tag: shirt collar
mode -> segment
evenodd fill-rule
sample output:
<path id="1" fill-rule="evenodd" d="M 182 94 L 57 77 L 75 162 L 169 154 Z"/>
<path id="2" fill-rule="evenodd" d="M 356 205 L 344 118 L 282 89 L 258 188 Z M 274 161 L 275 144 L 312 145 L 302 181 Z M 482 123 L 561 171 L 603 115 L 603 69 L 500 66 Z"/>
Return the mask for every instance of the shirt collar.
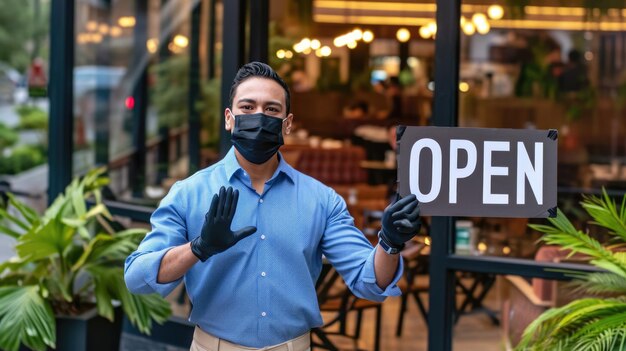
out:
<path id="1" fill-rule="evenodd" d="M 234 147 L 231 147 L 229 151 L 223 159 L 226 175 L 229 181 L 230 181 L 235 173 L 239 172 L 243 172 L 243 168 L 242 168 L 237 160 Z M 280 152 L 278 152 L 279 158 L 279 164 L 274 174 L 271 179 L 277 178 L 278 174 L 282 173 L 286 175 L 289 180 L 293 183 L 295 182 L 295 170 L 286 162 L 284 158 Z"/>

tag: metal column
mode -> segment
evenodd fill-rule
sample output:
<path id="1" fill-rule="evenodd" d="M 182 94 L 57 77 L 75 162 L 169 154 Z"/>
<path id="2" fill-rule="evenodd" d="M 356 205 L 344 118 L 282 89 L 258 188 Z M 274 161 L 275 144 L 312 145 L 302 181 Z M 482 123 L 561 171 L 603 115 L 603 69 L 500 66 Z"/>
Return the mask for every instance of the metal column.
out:
<path id="1" fill-rule="evenodd" d="M 269 0 L 250 0 L 250 30 L 249 61 L 258 61 L 268 63 L 269 16 Z"/>
<path id="2" fill-rule="evenodd" d="M 148 36 L 147 0 L 137 0 L 135 6 L 136 25 L 134 31 L 133 62 L 132 66 L 141 70 L 136 82 L 134 82 L 132 93 L 134 101 L 134 106 L 132 106 L 132 134 L 134 151 L 132 161 L 130 165 L 129 181 L 134 197 L 142 197 L 146 182 L 146 124 L 148 100 L 147 85 L 147 67 L 141 64 L 143 58 L 148 55 L 146 44 Z"/>
<path id="3" fill-rule="evenodd" d="M 189 129 L 188 146 L 189 168 L 188 173 L 192 174 L 200 169 L 200 131 L 201 125 L 199 111 L 195 108 L 200 96 L 200 56 L 199 50 L 200 36 L 200 32 L 201 2 L 198 2 L 193 9 L 191 15 L 191 35 L 190 46 L 189 93 L 188 107 L 189 113 L 189 119 L 188 123 Z"/>
<path id="4" fill-rule="evenodd" d="M 430 272 L 428 338 L 428 350 L 433 351 L 449 351 L 452 347 L 453 316 L 455 308 L 455 275 L 448 265 L 449 258 L 454 252 L 455 240 L 453 218 L 449 217 L 433 217 L 431 228 L 432 243 L 430 258 Z M 435 43 L 435 92 L 434 97 L 433 120 L 435 126 L 456 126 L 458 111 L 459 48 L 459 40 L 460 0 L 437 0 L 437 7 L 436 18 L 438 31 Z"/>
<path id="5" fill-rule="evenodd" d="M 224 11 L 223 16 L 223 45 L 222 68 L 221 91 L 221 101 L 222 111 L 229 106 L 229 94 L 232 81 L 240 67 L 244 64 L 246 35 L 245 34 L 245 4 L 246 0 L 231 0 L 223 2 L 223 7 Z M 220 155 L 223 156 L 227 153 L 231 146 L 230 135 L 224 128 L 226 124 L 222 116 L 220 123 Z"/>
<path id="6" fill-rule="evenodd" d="M 72 174 L 73 134 L 74 130 L 73 121 L 73 97 L 74 41 L 74 17 L 75 9 L 74 0 L 52 0 L 50 19 L 50 51 L 49 116 L 49 166 L 48 203 L 52 203 L 56 196 L 64 191 L 65 187 L 71 182 Z"/>

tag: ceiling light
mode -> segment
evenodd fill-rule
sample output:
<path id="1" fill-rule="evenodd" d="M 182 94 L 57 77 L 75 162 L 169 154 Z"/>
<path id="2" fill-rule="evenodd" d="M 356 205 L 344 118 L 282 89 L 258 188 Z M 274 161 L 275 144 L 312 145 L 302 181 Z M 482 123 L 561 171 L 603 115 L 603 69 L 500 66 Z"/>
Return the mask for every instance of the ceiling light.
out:
<path id="1" fill-rule="evenodd" d="M 364 42 L 368 43 L 372 41 L 373 41 L 374 37 L 374 33 L 369 30 L 367 30 L 363 32 L 363 34 L 362 38 Z"/>
<path id="2" fill-rule="evenodd" d="M 475 27 L 473 23 L 471 22 L 466 22 L 462 29 L 465 34 L 469 36 L 473 35 L 475 32 Z"/>
<path id="3" fill-rule="evenodd" d="M 173 39 L 173 43 L 177 46 L 181 48 L 184 48 L 188 46 L 189 42 L 188 38 L 186 36 L 178 34 Z"/>
<path id="4" fill-rule="evenodd" d="M 493 4 L 495 5 L 493 5 L 489 6 L 487 13 L 490 19 L 493 19 L 498 20 L 502 18 L 504 14 L 504 10 L 502 6 Z"/>
<path id="5" fill-rule="evenodd" d="M 316 50 L 320 48 L 321 46 L 320 40 L 314 39 L 312 41 L 311 39 L 310 45 L 311 49 Z"/>
<path id="6" fill-rule="evenodd" d="M 406 42 L 409 40 L 410 40 L 411 35 L 408 29 L 404 28 L 399 28 L 396 34 L 396 38 L 401 42 Z"/>

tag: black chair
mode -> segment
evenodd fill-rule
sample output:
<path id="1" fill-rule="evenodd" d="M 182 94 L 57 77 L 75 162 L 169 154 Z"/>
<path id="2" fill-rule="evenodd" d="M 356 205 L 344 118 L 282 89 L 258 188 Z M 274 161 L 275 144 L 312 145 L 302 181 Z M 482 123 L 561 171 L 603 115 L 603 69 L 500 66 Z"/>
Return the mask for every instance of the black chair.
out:
<path id="1" fill-rule="evenodd" d="M 336 270 L 330 264 L 325 263 L 317 283 L 317 291 L 319 307 L 322 312 L 331 312 L 335 315 L 320 327 L 312 330 L 312 349 L 321 349 L 335 351 L 340 349 L 328 338 L 332 335 L 346 337 L 352 340 L 357 350 L 356 344 L 361 335 L 362 319 L 363 312 L 372 308 L 376 312 L 374 350 L 379 351 L 381 335 L 382 303 L 361 299 L 353 295 Z M 356 312 L 356 323 L 352 331 L 348 331 L 347 318 L 349 313 Z M 331 330 L 334 326 L 338 327 L 337 331 Z M 314 340 L 314 335 L 319 341 Z"/>
<path id="2" fill-rule="evenodd" d="M 428 264 L 428 256 L 422 253 L 427 246 L 417 241 L 409 241 L 401 254 L 404 264 L 403 278 L 398 282 L 398 286 L 402 292 L 400 309 L 397 323 L 396 336 L 401 336 L 403 326 L 404 316 L 408 306 L 408 301 L 411 296 L 414 299 L 426 324 L 428 323 L 428 315 L 422 295 L 428 293 L 428 286 L 420 286 L 418 283 L 418 276 L 427 276 L 429 271 Z M 365 209 L 363 215 L 363 226 L 362 230 L 368 239 L 374 243 L 377 241 L 377 234 L 380 229 L 383 211 Z M 427 222 L 422 221 L 422 234 L 428 236 L 429 234 L 429 226 Z"/>

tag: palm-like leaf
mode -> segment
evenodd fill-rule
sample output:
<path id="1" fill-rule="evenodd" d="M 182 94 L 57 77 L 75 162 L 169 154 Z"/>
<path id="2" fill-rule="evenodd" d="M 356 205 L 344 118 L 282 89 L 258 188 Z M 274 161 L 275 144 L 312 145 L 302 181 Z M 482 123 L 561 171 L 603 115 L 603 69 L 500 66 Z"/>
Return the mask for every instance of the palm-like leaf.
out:
<path id="1" fill-rule="evenodd" d="M 38 286 L 8 286 L 4 287 L 0 287 L 0 332 L 0 349 L 11 351 L 17 351 L 21 342 L 35 350 L 45 350 L 47 346 L 54 348 L 55 344 L 55 329 L 54 316 L 52 310 L 47 302 L 41 297 Z"/>
<path id="2" fill-rule="evenodd" d="M 86 269 L 91 272 L 95 279 L 95 290 L 98 309 L 100 314 L 110 319 L 113 319 L 113 305 L 109 302 L 113 299 L 117 299 L 121 301 L 123 310 L 131 322 L 143 333 L 149 334 L 152 326 L 152 320 L 162 323 L 166 320 L 171 313 L 170 305 L 157 294 L 145 295 L 137 295 L 131 294 L 127 289 L 123 277 L 123 272 L 122 268 L 116 267 L 110 268 L 99 266 L 93 266 Z"/>
<path id="3" fill-rule="evenodd" d="M 581 205 L 593 219 L 591 223 L 607 229 L 609 234 L 613 236 L 610 246 L 605 246 L 587 234 L 575 228 L 559 209 L 556 219 L 549 219 L 552 225 L 531 225 L 532 228 L 544 233 L 543 241 L 549 244 L 558 245 L 565 249 L 571 250 L 571 255 L 579 253 L 589 256 L 591 264 L 606 270 L 607 272 L 578 275 L 575 284 L 579 292 L 600 296 L 613 296 L 613 298 L 587 298 L 574 301 L 564 306 L 551 309 L 545 312 L 527 327 L 516 350 L 583 350 L 614 351 L 626 349 L 626 299 L 622 296 L 626 296 L 626 253 L 613 250 L 620 250 L 626 241 L 626 196 L 622 201 L 621 206 L 617 207 L 615 203 L 604 191 L 601 197 L 585 197 Z"/>
<path id="4" fill-rule="evenodd" d="M 0 208 L 0 233 L 16 238 L 17 256 L 0 264 L 0 349 L 14 351 L 22 344 L 36 350 L 43 350 L 47 346 L 54 347 L 56 340 L 54 313 L 69 313 L 83 309 L 82 303 L 95 303 L 100 315 L 113 320 L 113 303 L 118 300 L 128 318 L 142 332 L 149 333 L 153 322 L 163 323 L 171 313 L 169 303 L 157 295 L 134 296 L 127 290 L 123 277 L 123 261 L 137 246 L 146 233 L 145 229 L 131 229 L 123 231 L 93 234 L 89 229 L 96 223 L 103 223 L 105 218 L 112 219 L 111 215 L 102 201 L 100 188 L 109 182 L 102 175 L 105 169 L 98 169 L 90 172 L 81 179 L 74 179 L 41 216 L 11 195 L 9 203 L 15 211 Z M 95 198 L 95 204 L 87 209 L 85 199 Z"/>

